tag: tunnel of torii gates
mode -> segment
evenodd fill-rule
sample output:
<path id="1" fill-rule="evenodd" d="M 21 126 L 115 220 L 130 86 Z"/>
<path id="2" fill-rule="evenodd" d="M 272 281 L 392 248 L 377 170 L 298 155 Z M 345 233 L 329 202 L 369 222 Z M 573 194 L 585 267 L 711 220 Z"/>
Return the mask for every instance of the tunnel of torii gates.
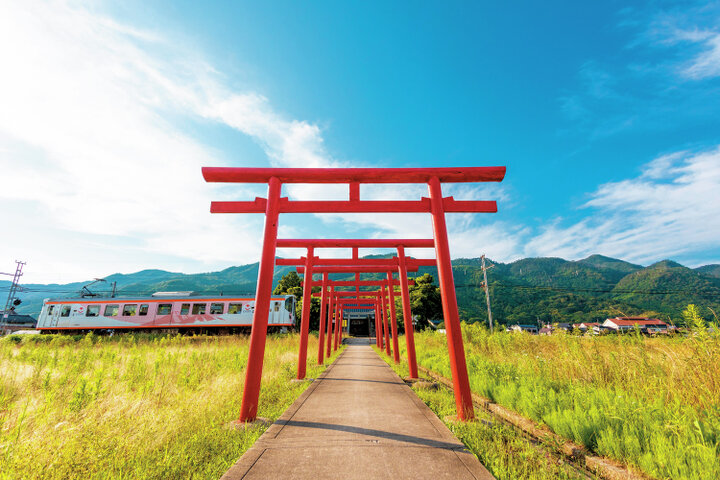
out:
<path id="1" fill-rule="evenodd" d="M 334 298 L 345 296 L 359 296 L 365 299 L 361 303 L 364 308 L 370 307 L 375 309 L 375 323 L 376 334 L 384 328 L 387 336 L 387 315 L 383 316 L 385 323 L 383 328 L 380 312 L 381 301 L 378 297 L 380 291 L 359 291 L 359 287 L 380 287 L 387 288 L 388 280 L 352 280 L 348 281 L 338 280 L 330 280 L 327 273 L 323 273 L 323 281 L 311 281 L 311 287 L 323 287 L 320 293 L 312 293 L 312 297 L 321 297 L 321 324 L 319 329 L 318 364 L 324 364 L 324 340 L 327 330 L 327 335 L 332 334 L 329 332 L 330 322 L 323 322 L 329 309 L 331 294 L 334 293 Z M 298 378 L 304 378 L 306 366 L 305 347 L 299 349 Z M 340 309 L 360 308 L 352 301 L 343 301 Z M 386 344 L 379 335 L 376 341 L 378 348 L 383 348 Z M 334 290 L 342 287 L 355 287 L 356 292 Z M 399 285 L 399 280 L 392 280 L 393 287 Z M 412 286 L 416 283 L 412 280 L 408 280 L 408 286 Z M 299 267 L 300 273 L 304 272 L 304 267 Z M 303 303 L 307 297 L 303 291 Z M 355 272 L 356 278 L 359 277 L 359 273 Z"/>
<path id="2" fill-rule="evenodd" d="M 436 259 L 416 259 L 405 256 L 405 248 L 433 248 L 433 240 L 409 239 L 405 240 L 393 239 L 348 239 L 298 240 L 278 240 L 278 248 L 306 248 L 307 256 L 296 259 L 276 259 L 276 265 L 286 265 L 297 266 L 298 271 L 304 274 L 303 310 L 302 314 L 300 348 L 298 367 L 298 379 L 304 378 L 306 371 L 307 332 L 309 324 L 310 300 L 313 273 L 322 274 L 323 280 L 321 284 L 321 322 L 325 322 L 325 305 L 328 301 L 328 310 L 327 331 L 329 336 L 333 318 L 340 318 L 332 305 L 350 302 L 336 302 L 336 297 L 343 296 L 335 290 L 334 284 L 329 284 L 328 273 L 355 273 L 356 282 L 360 281 L 360 270 L 366 272 L 385 273 L 387 278 L 380 291 L 384 298 L 386 287 L 389 295 L 388 303 L 391 312 L 394 349 L 394 360 L 399 363 L 396 312 L 395 314 L 393 270 L 398 272 L 402 299 L 403 317 L 406 321 L 405 333 L 410 377 L 417 378 L 417 368 L 407 274 L 408 269 L 415 271 L 421 266 L 436 266 Z M 359 248 L 396 248 L 399 256 L 383 259 L 359 259 Z M 352 248 L 352 259 L 324 259 L 314 256 L 315 248 Z M 360 286 L 355 284 L 356 292 L 344 292 L 346 296 L 369 296 L 364 292 L 359 291 Z M 339 342 L 342 328 L 335 327 L 334 338 L 336 347 Z M 329 356 L 331 341 L 328 335 L 327 350 Z M 376 338 L 379 331 L 376 314 Z M 326 301 L 326 291 L 329 286 L 330 290 Z M 322 363 L 321 352 L 317 360 Z M 383 306 L 383 317 L 387 309 Z M 323 333 L 320 328 L 321 343 Z"/>
<path id="3" fill-rule="evenodd" d="M 460 420 L 472 419 L 474 414 L 457 304 L 445 216 L 446 213 L 497 213 L 496 201 L 459 201 L 442 195 L 442 183 L 495 182 L 503 181 L 506 167 L 408 168 L 256 168 L 202 167 L 203 178 L 208 182 L 235 183 L 263 183 L 268 185 L 267 198 L 256 197 L 254 201 L 211 201 L 210 213 L 265 213 L 262 253 L 260 261 L 247 367 L 239 423 L 256 420 L 260 391 L 276 250 L 283 242 L 277 238 L 279 213 L 429 213 L 432 219 L 433 237 L 432 244 L 436 259 L 432 264 L 437 266 L 457 414 Z M 381 266 L 377 263 L 363 265 L 362 259 L 342 259 L 349 264 L 315 265 L 313 254 L 309 252 L 301 269 L 309 268 L 311 273 L 305 276 L 306 282 L 312 282 L 312 273 L 352 273 L 387 272 L 389 280 L 403 257 L 408 271 L 411 260 L 398 252 L 398 257 L 382 260 L 396 260 L 398 264 L 391 263 Z M 282 184 L 347 184 L 349 188 L 349 200 L 324 201 L 291 200 L 281 196 Z M 421 184 L 428 185 L 429 198 L 424 197 L 419 200 L 360 200 L 360 184 Z M 309 315 L 301 316 L 301 339 L 309 327 Z M 393 295 L 392 285 L 387 285 L 388 297 Z M 392 314 L 395 304 L 387 299 Z M 407 281 L 400 281 L 400 287 L 407 286 Z M 299 247 L 310 248 L 307 243 Z M 412 321 L 404 322 L 412 327 Z"/>

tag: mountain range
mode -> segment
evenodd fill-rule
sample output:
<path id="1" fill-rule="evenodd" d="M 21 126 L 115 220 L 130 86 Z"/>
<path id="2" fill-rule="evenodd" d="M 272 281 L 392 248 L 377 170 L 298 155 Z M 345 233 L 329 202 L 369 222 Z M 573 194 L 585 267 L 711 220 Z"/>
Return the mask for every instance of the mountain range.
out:
<path id="1" fill-rule="evenodd" d="M 494 320 L 498 324 L 596 321 L 620 315 L 649 315 L 680 323 L 682 310 L 690 303 L 699 305 L 708 319 L 720 310 L 720 264 L 707 265 L 692 269 L 668 259 L 645 267 L 605 256 L 593 255 L 585 259 L 570 261 L 559 258 L 527 258 L 508 263 L 487 261 L 492 308 Z M 145 270 L 130 274 L 114 274 L 106 277 L 106 281 L 89 287 L 95 294 L 107 294 L 112 282 L 117 282 L 117 296 L 146 295 L 158 291 L 192 291 L 203 294 L 254 295 L 259 264 L 255 263 L 209 273 L 187 274 L 157 270 Z M 480 258 L 454 259 L 453 267 L 461 318 L 466 321 L 487 321 L 487 310 L 482 283 L 483 275 Z M 76 297 L 81 288 L 89 281 L 65 284 L 24 284 L 18 312 L 37 316 L 46 297 Z M 274 284 L 294 267 L 275 267 Z M 418 274 L 429 273 L 437 278 L 435 268 L 423 266 Z M 10 282 L 0 280 L 0 298 L 8 289 Z M 339 274 L 332 278 L 350 278 Z"/>

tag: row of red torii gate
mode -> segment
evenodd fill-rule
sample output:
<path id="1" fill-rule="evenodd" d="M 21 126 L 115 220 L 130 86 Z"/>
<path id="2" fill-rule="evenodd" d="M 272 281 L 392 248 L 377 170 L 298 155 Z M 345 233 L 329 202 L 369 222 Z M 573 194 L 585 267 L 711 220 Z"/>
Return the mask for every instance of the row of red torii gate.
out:
<path id="1" fill-rule="evenodd" d="M 256 301 L 239 423 L 256 420 L 261 383 L 274 265 L 293 265 L 304 275 L 297 378 L 304 379 L 306 374 L 310 308 L 312 286 L 320 286 L 321 308 L 317 364 L 321 364 L 341 342 L 343 312 L 361 308 L 375 310 L 376 345 L 392 355 L 395 362 L 400 362 L 394 288 L 399 285 L 405 329 L 406 352 L 410 378 L 418 377 L 408 285 L 412 282 L 407 275 L 422 266 L 437 266 L 457 414 L 460 420 L 471 420 L 474 415 L 454 284 L 445 215 L 452 212 L 497 213 L 496 201 L 461 201 L 442 196 L 441 183 L 498 182 L 504 178 L 506 167 L 410 168 L 246 168 L 204 167 L 202 171 L 206 182 L 264 183 L 268 185 L 267 198 L 257 198 L 253 201 L 216 201 L 211 203 L 211 213 L 265 213 L 262 253 L 257 282 Z M 279 213 L 430 213 L 432 220 L 433 239 L 277 239 Z M 300 201 L 281 196 L 282 184 L 348 184 L 349 200 L 325 201 Z M 418 200 L 360 200 L 360 184 L 410 184 L 427 183 L 429 195 Z M 393 258 L 359 258 L 359 248 L 391 248 L 398 253 Z M 316 250 L 325 248 L 346 248 L 352 251 L 351 258 L 323 258 L 315 256 Z M 305 256 L 295 259 L 276 259 L 276 248 L 305 248 Z M 405 249 L 429 248 L 435 250 L 435 259 L 417 259 L 406 256 Z M 355 274 L 355 281 L 330 280 L 329 275 L 334 273 Z M 383 280 L 361 280 L 361 273 L 385 274 Z M 361 287 L 376 287 L 374 291 L 360 291 Z M 339 291 L 347 287 L 354 287 L 356 291 Z M 320 281 L 312 278 L 317 274 L 321 276 Z"/>

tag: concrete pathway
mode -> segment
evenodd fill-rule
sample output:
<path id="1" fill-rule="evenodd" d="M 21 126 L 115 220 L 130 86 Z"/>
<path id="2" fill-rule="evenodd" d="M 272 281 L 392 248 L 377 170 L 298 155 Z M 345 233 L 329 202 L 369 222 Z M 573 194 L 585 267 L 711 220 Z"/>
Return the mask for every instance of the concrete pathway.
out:
<path id="1" fill-rule="evenodd" d="M 437 417 L 371 348 L 368 341 L 351 343 L 341 355 L 258 440 L 222 478 L 227 480 L 248 479 L 476 479 L 488 480 L 494 478 Z"/>

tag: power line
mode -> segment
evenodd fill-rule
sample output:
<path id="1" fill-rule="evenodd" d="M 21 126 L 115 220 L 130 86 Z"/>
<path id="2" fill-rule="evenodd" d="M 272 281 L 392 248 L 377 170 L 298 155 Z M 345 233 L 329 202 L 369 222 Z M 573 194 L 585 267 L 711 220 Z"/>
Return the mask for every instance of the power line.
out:
<path id="1" fill-rule="evenodd" d="M 695 291 L 681 290 L 651 291 L 653 290 L 631 290 L 603 289 L 581 288 L 543 286 L 529 285 L 511 284 L 500 282 L 496 282 L 490 285 L 494 287 L 510 288 L 530 290 L 544 290 L 573 293 L 574 292 L 597 293 L 632 294 L 657 295 L 668 295 L 681 294 L 688 295 L 711 296 L 718 295 L 711 293 L 703 293 Z M 467 285 L 456 285 L 456 288 L 483 288 L 481 284 L 469 284 Z"/>

